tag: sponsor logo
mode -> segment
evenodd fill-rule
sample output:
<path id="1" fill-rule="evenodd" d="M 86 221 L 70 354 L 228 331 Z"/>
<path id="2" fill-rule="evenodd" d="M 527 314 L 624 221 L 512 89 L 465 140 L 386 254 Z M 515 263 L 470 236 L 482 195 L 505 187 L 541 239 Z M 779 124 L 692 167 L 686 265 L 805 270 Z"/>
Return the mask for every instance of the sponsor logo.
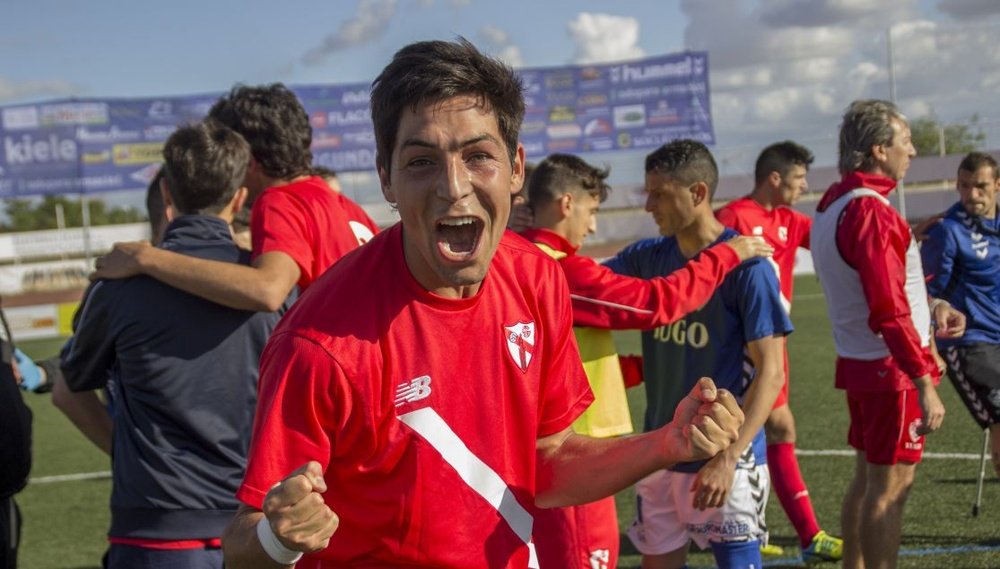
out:
<path id="1" fill-rule="evenodd" d="M 397 407 L 407 403 L 412 403 L 427 398 L 431 393 L 431 376 L 424 375 L 398 385 L 396 392 L 394 404 Z"/>
<path id="2" fill-rule="evenodd" d="M 973 230 L 970 234 L 972 241 L 977 242 L 982 240 L 984 236 L 980 233 Z"/>
<path id="3" fill-rule="evenodd" d="M 521 134 L 534 134 L 543 131 L 548 124 L 544 121 L 525 121 L 522 125 Z"/>
<path id="4" fill-rule="evenodd" d="M 597 80 L 601 78 L 601 72 L 599 68 L 595 67 L 586 67 L 580 70 L 580 75 L 581 79 L 589 81 Z"/>
<path id="5" fill-rule="evenodd" d="M 2 121 L 3 125 L 6 130 L 14 130 L 38 128 L 39 124 L 39 118 L 37 106 L 26 107 L 8 108 L 2 110 Z"/>
<path id="6" fill-rule="evenodd" d="M 530 157 L 545 155 L 545 149 L 544 144 L 540 141 L 522 141 L 522 145 L 524 146 L 526 156 L 532 156 Z"/>
<path id="7" fill-rule="evenodd" d="M 122 129 L 113 124 L 108 130 L 93 130 L 83 126 L 76 128 L 76 140 L 83 142 L 99 142 L 103 143 L 123 141 L 136 141 L 142 139 L 142 133 L 137 130 L 128 130 Z"/>
<path id="8" fill-rule="evenodd" d="M 613 111 L 614 121 L 615 128 L 632 128 L 645 126 L 646 122 L 646 114 L 644 105 L 630 105 L 615 107 Z"/>
<path id="9" fill-rule="evenodd" d="M 360 108 L 362 109 L 344 110 L 338 110 L 330 111 L 327 115 L 328 125 L 348 126 L 366 124 L 370 124 L 371 121 L 368 108 Z"/>
<path id="10" fill-rule="evenodd" d="M 312 148 L 339 148 L 342 144 L 342 140 L 340 136 L 335 134 L 331 134 L 327 135 L 322 135 L 314 137 L 312 144 Z"/>
<path id="11" fill-rule="evenodd" d="M 521 322 L 508 326 L 503 326 L 508 352 L 515 364 L 520 368 L 522 372 L 526 372 L 532 358 L 534 347 L 536 343 L 535 324 L 532 320 L 532 322 Z"/>
<path id="12" fill-rule="evenodd" d="M 81 162 L 86 165 L 103 164 L 111 161 L 111 154 L 110 150 L 104 150 L 99 152 L 83 152 L 81 156 Z"/>
<path id="13" fill-rule="evenodd" d="M 109 121 L 108 106 L 104 103 L 69 103 L 43 106 L 40 112 L 40 126 L 74 125 L 83 124 L 105 124 Z"/>
<path id="14" fill-rule="evenodd" d="M 588 140 L 584 141 L 583 147 L 584 151 L 606 151 L 614 149 L 614 143 L 613 139 L 603 138 Z"/>
<path id="15" fill-rule="evenodd" d="M 164 125 L 151 125 L 143 128 L 143 135 L 146 140 L 161 141 L 159 140 L 165 141 L 176 129 L 176 127 Z"/>
<path id="16" fill-rule="evenodd" d="M 786 242 L 788 239 L 788 230 L 787 226 L 779 226 L 778 231 L 778 236 L 781 241 Z"/>
<path id="17" fill-rule="evenodd" d="M 579 125 L 572 123 L 567 123 L 563 124 L 558 124 L 547 126 L 546 133 L 548 137 L 553 139 L 578 138 L 582 135 L 582 130 Z"/>
<path id="18" fill-rule="evenodd" d="M 682 61 L 641 65 L 625 64 L 614 66 L 609 69 L 609 73 L 612 83 L 623 83 L 670 79 L 675 78 L 686 78 L 696 74 L 702 74 L 704 70 L 704 58 L 687 56 Z"/>
<path id="19" fill-rule="evenodd" d="M 552 106 L 549 112 L 549 122 L 571 122 L 575 120 L 576 116 L 575 110 L 572 107 L 563 105 Z"/>
<path id="20" fill-rule="evenodd" d="M 568 70 L 566 71 L 558 71 L 545 74 L 545 86 L 549 89 L 570 88 L 574 88 L 574 78 L 572 72 Z"/>
<path id="21" fill-rule="evenodd" d="M 653 338 L 661 342 L 671 343 L 682 346 L 685 345 L 695 348 L 703 348 L 709 344 L 709 334 L 706 326 L 700 322 L 693 322 L 689 323 L 685 320 L 680 320 L 668 325 L 659 327 L 653 330 Z"/>
<path id="22" fill-rule="evenodd" d="M 558 139 L 556 140 L 551 140 L 546 143 L 547 153 L 557 152 L 568 152 L 577 148 L 577 139 Z"/>
<path id="23" fill-rule="evenodd" d="M 359 90 L 345 91 L 341 97 L 341 103 L 344 105 L 363 105 L 367 106 L 369 103 L 369 93 L 367 89 L 357 89 Z"/>
<path id="24" fill-rule="evenodd" d="M 616 141 L 619 148 L 630 148 L 632 145 L 632 140 L 631 135 L 627 132 L 622 132 L 618 134 Z"/>
<path id="25" fill-rule="evenodd" d="M 314 162 L 316 165 L 334 169 L 338 171 L 374 169 L 375 165 L 375 154 L 374 150 L 366 148 L 347 151 L 332 151 L 318 152 L 314 154 Z"/>
<path id="26" fill-rule="evenodd" d="M 588 122 L 584 127 L 583 131 L 586 136 L 593 136 L 610 135 L 612 132 L 612 125 L 606 120 L 602 118 L 595 118 Z"/>
<path id="27" fill-rule="evenodd" d="M 37 139 L 29 134 L 24 134 L 19 137 L 4 137 L 4 150 L 8 166 L 19 165 L 44 164 L 60 162 L 75 162 L 78 154 L 77 145 L 74 139 L 60 138 L 55 134 L 50 134 L 47 138 Z"/>
<path id="28" fill-rule="evenodd" d="M 608 104 L 608 97 L 604 94 L 589 94 L 578 97 L 577 104 L 580 106 L 600 106 Z"/>
<path id="29" fill-rule="evenodd" d="M 344 140 L 347 142 L 359 145 L 375 145 L 375 136 L 373 130 L 363 130 L 359 131 L 347 132 L 342 134 Z"/>
<path id="30" fill-rule="evenodd" d="M 319 111 L 311 114 L 309 118 L 310 125 L 314 128 L 319 129 L 326 128 L 327 124 L 327 113 L 323 111 Z"/>
<path id="31" fill-rule="evenodd" d="M 158 100 L 151 103 L 147 111 L 147 116 L 150 118 L 160 120 L 167 120 L 173 117 L 173 106 L 171 102 L 166 100 Z"/>
<path id="32" fill-rule="evenodd" d="M 130 165 L 160 163 L 163 157 L 162 154 L 164 143 L 160 142 L 145 142 L 147 143 L 127 144 L 116 144 L 112 146 L 112 158 L 115 165 Z"/>

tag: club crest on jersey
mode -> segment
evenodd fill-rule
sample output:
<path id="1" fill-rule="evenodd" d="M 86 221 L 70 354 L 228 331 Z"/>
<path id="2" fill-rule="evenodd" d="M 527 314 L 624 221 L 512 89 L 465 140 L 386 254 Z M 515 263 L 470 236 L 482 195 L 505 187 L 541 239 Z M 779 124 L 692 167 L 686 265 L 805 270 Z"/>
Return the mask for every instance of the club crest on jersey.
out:
<path id="1" fill-rule="evenodd" d="M 519 322 L 511 326 L 503 325 L 508 352 L 517 366 L 525 373 L 532 358 L 534 348 L 536 341 L 535 322 Z"/>

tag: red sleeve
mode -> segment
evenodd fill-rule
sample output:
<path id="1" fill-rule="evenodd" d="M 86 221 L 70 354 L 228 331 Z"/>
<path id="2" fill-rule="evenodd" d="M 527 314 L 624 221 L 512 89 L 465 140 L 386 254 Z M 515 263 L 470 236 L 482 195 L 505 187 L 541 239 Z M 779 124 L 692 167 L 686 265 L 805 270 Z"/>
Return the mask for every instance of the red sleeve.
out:
<path id="1" fill-rule="evenodd" d="M 643 360 L 641 355 L 619 355 L 619 363 L 623 376 L 623 381 L 626 388 L 634 387 L 640 385 L 643 381 Z"/>
<path id="2" fill-rule="evenodd" d="M 902 370 L 912 378 L 935 373 L 929 350 L 921 346 L 920 338 L 912 322 L 910 305 L 905 292 L 906 269 L 905 258 L 912 237 L 909 229 L 899 216 L 877 199 L 854 199 L 844 210 L 842 221 L 837 230 L 837 246 L 845 261 L 858 272 L 870 313 L 868 323 L 874 333 L 881 334 L 894 358 Z M 856 239 L 857 235 L 864 235 L 865 239 Z"/>
<path id="3" fill-rule="evenodd" d="M 620 275 L 586 257 L 573 255 L 560 260 L 570 286 L 573 303 L 574 325 L 610 329 L 648 329 L 667 324 L 701 307 L 709 300 L 728 273 L 740 264 L 739 256 L 726 244 L 719 244 L 703 251 L 697 260 L 692 261 L 668 276 L 648 280 Z"/>
<path id="4" fill-rule="evenodd" d="M 307 212 L 302 211 L 298 202 L 283 192 L 265 191 L 259 196 L 254 204 L 251 216 L 251 235 L 254 258 L 269 252 L 281 252 L 290 256 L 298 266 L 302 274 L 299 282 L 311 282 L 317 275 L 313 275 L 314 257 L 312 246 L 313 239 Z"/>
<path id="5" fill-rule="evenodd" d="M 539 415 L 537 437 L 540 438 L 561 432 L 569 427 L 593 402 L 594 397 L 585 373 L 571 324 L 571 309 L 565 280 L 556 266 L 549 261 L 551 269 L 548 273 L 540 272 L 540 290 L 549 290 L 541 296 L 545 319 L 545 327 L 542 331 L 547 342 L 541 385 L 539 396 Z"/>
<path id="6" fill-rule="evenodd" d="M 236 498 L 252 507 L 260 509 L 265 495 L 271 487 L 310 460 L 319 461 L 325 472 L 330 463 L 332 443 L 328 434 L 341 431 L 337 417 L 347 417 L 350 413 L 350 400 L 333 402 L 342 391 L 334 388 L 343 378 L 342 370 L 326 351 L 313 342 L 292 334 L 286 333 L 272 336 L 261 358 L 257 405 L 245 477 Z"/>
<path id="7" fill-rule="evenodd" d="M 802 214 L 800 223 L 802 228 L 802 234 L 798 246 L 807 249 L 811 249 L 811 229 L 813 221 L 811 217 Z"/>

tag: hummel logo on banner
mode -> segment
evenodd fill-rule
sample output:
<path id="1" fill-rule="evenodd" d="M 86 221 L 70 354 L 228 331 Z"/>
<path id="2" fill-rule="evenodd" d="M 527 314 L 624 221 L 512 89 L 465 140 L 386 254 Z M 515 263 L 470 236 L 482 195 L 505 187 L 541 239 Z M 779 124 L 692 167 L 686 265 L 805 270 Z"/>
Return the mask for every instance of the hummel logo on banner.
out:
<path id="1" fill-rule="evenodd" d="M 430 382 L 431 384 L 431 377 L 426 375 L 414 379 L 410 381 L 399 384 L 396 391 L 396 397 L 394 403 L 396 407 L 406 403 L 410 403 L 427 398 L 431 393 Z"/>

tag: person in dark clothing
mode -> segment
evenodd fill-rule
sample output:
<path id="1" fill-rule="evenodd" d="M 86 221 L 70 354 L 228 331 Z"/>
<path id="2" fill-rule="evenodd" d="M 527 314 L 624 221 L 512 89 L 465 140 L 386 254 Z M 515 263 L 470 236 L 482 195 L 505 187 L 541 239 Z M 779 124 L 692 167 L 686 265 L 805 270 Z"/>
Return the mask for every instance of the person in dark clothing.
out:
<path id="1" fill-rule="evenodd" d="M 113 456 L 112 516 L 108 567 L 222 567 L 220 535 L 239 504 L 233 496 L 243 475 L 256 398 L 257 362 L 268 337 L 281 314 L 236 310 L 196 297 L 146 276 L 96 283 L 83 306 L 75 340 L 62 362 L 63 377 L 57 381 L 53 394 L 78 400 L 98 417 L 104 410 L 94 391 L 109 385 L 114 403 L 111 421 L 95 421 L 84 434 Z M 234 246 L 229 226 L 234 211 L 240 210 L 248 192 L 242 182 L 250 156 L 249 147 L 239 134 L 212 120 L 179 128 L 165 144 L 163 194 L 170 220 L 160 247 L 189 256 L 231 263 L 249 263 L 249 255 Z M 113 368 L 115 380 L 108 384 L 108 370 Z"/>
<path id="2" fill-rule="evenodd" d="M 15 374 L 14 361 L 14 349 L 6 319 L 0 311 L 0 466 L 0 533 L 0 569 L 15 569 L 17 565 L 17 555 L 20 538 L 21 516 L 13 496 L 26 485 L 31 465 L 31 412 L 22 399 Z"/>

